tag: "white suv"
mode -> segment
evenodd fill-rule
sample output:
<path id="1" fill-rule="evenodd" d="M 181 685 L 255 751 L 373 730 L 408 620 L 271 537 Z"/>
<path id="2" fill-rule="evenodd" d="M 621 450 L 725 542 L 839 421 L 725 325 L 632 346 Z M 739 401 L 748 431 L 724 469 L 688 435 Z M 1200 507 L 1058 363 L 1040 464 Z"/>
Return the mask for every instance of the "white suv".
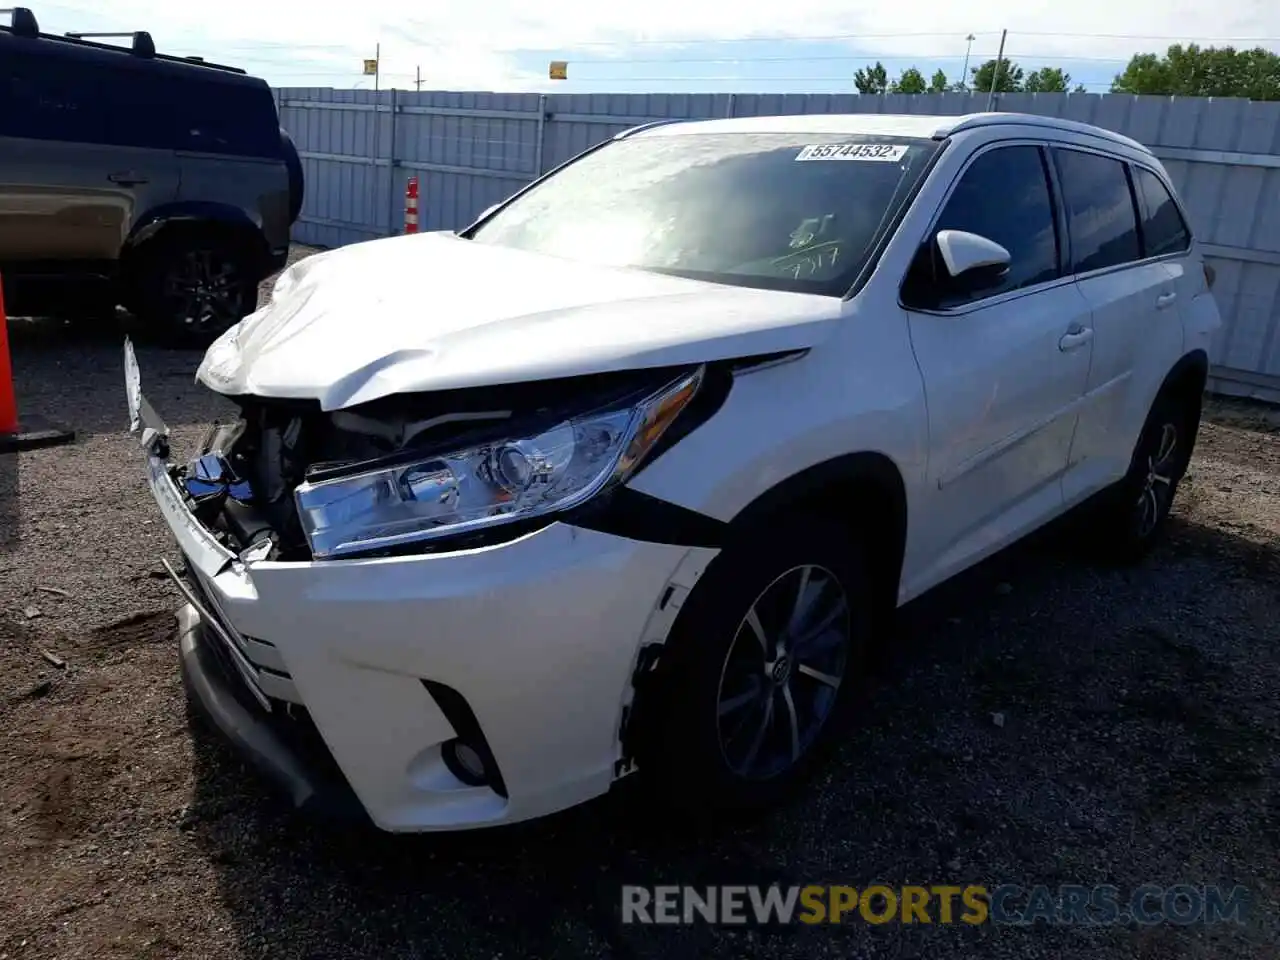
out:
<path id="1" fill-rule="evenodd" d="M 196 706 L 304 805 L 338 802 L 392 831 L 468 828 L 532 818 L 590 799 L 636 768 L 670 800 L 701 810 L 762 804 L 799 779 L 837 733 L 860 667 L 897 606 L 1092 497 L 1091 524 L 1116 556 L 1135 557 L 1158 535 L 1196 439 L 1210 340 L 1219 323 L 1207 269 L 1161 164 L 1139 143 L 1091 126 L 1026 115 L 798 116 L 655 124 L 614 137 L 510 198 L 459 234 L 406 235 L 316 255 L 286 272 L 269 303 L 211 346 L 197 377 L 241 406 L 241 420 L 213 430 L 193 462 L 170 464 L 166 429 L 143 398 L 132 348 L 125 346 L 130 415 L 148 454 L 150 486 L 186 558 L 180 638 L 184 676 Z"/>

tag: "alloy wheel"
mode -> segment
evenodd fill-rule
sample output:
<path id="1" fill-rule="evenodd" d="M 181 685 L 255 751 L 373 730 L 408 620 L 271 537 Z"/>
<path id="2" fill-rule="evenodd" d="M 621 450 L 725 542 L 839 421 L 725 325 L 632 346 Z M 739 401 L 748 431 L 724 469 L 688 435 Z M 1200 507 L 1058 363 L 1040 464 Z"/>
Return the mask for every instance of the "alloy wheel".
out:
<path id="1" fill-rule="evenodd" d="M 768 585 L 752 603 L 736 631 L 722 667 L 717 698 L 717 730 L 722 757 L 734 774 L 747 779 L 770 779 L 791 767 L 809 750 L 831 715 L 850 659 L 851 625 L 849 597 L 836 575 L 821 565 L 804 565 L 791 568 Z"/>
<path id="2" fill-rule="evenodd" d="M 221 332 L 240 320 L 242 279 L 237 264 L 211 250 L 191 250 L 184 253 L 171 269 L 165 280 L 164 295 L 179 329 L 193 333 Z"/>
<path id="3" fill-rule="evenodd" d="M 1155 530 L 1161 519 L 1171 507 L 1177 476 L 1178 431 L 1174 424 L 1166 423 L 1161 426 L 1157 443 L 1152 446 L 1156 449 L 1146 457 L 1146 472 L 1136 506 L 1138 538 L 1146 538 Z"/>

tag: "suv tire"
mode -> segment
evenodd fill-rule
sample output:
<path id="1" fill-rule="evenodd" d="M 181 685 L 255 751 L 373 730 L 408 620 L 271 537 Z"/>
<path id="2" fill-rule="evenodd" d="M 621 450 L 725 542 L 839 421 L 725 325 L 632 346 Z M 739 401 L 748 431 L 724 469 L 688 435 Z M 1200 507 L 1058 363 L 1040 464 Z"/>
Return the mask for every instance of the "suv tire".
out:
<path id="1" fill-rule="evenodd" d="M 871 627 L 874 597 L 862 550 L 853 549 L 846 529 L 816 517 L 791 516 L 772 524 L 766 541 L 758 538 L 731 546 L 712 563 L 683 606 L 653 677 L 638 694 L 651 705 L 635 746 L 640 776 L 662 803 L 692 814 L 756 810 L 777 802 L 807 777 L 843 723 L 860 673 Z"/>
<path id="2" fill-rule="evenodd" d="M 161 236 L 151 242 L 150 249 L 142 251 L 129 301 L 142 320 L 158 334 L 184 342 L 210 342 L 256 308 L 257 285 L 251 257 L 221 237 L 185 232 L 179 235 Z"/>
<path id="3" fill-rule="evenodd" d="M 1188 467 L 1198 431 L 1200 412 L 1199 397 L 1166 388 L 1158 396 L 1144 424 L 1127 475 L 1118 483 L 1101 495 L 1095 512 L 1088 520 L 1088 542 L 1100 560 L 1122 564 L 1137 563 L 1154 547 L 1164 531 L 1177 489 Z"/>
<path id="4" fill-rule="evenodd" d="M 300 214 L 303 206 L 305 194 L 305 174 L 301 160 L 295 145 L 286 130 L 281 126 L 280 133 L 285 164 L 288 171 L 289 183 L 289 224 L 295 224 Z"/>

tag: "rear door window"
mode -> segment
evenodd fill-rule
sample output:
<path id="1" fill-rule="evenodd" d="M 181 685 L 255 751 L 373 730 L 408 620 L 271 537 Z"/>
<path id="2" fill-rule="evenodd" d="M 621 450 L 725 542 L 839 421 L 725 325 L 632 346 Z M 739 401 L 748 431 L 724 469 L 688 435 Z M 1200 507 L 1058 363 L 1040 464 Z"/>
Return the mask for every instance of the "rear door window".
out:
<path id="1" fill-rule="evenodd" d="M 1138 225 L 1133 196 L 1125 164 L 1121 161 L 1097 154 L 1058 147 L 1055 152 L 1071 243 L 1073 273 L 1083 273 L 1131 262 L 1141 258 Z"/>
<path id="2" fill-rule="evenodd" d="M 1190 232 L 1174 199 L 1162 181 L 1151 171 L 1138 167 L 1133 167 L 1135 184 L 1144 203 L 1145 213 L 1142 225 L 1144 251 L 1147 256 L 1158 256 L 1187 250 L 1190 245 Z"/>

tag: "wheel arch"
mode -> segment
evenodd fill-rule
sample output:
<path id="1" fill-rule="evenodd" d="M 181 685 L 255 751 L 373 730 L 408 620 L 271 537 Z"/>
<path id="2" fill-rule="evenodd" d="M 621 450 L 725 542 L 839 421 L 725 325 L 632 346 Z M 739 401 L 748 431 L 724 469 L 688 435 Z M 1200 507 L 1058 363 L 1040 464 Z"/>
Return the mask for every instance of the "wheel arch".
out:
<path id="1" fill-rule="evenodd" d="M 1173 365 L 1161 384 L 1159 392 L 1161 394 L 1171 391 L 1186 392 L 1196 396 L 1202 395 L 1207 384 L 1209 364 L 1207 353 L 1203 350 L 1198 349 L 1185 354 Z"/>
<path id="2" fill-rule="evenodd" d="M 256 268 L 261 269 L 269 265 L 270 252 L 260 224 L 239 208 L 226 204 L 207 201 L 182 201 L 155 207 L 138 220 L 125 243 L 121 258 L 126 270 L 155 239 L 170 235 L 175 231 L 208 231 L 223 235 L 231 242 L 245 245 L 244 249 L 248 250 Z"/>
<path id="3" fill-rule="evenodd" d="M 1188 420 L 1189 440 L 1193 446 L 1197 438 L 1203 397 L 1208 380 L 1209 362 L 1207 354 L 1204 350 L 1197 349 L 1185 354 L 1170 368 L 1152 402 L 1152 407 L 1164 397 L 1176 397 L 1182 402 L 1188 404 Z M 1134 450 L 1141 439 L 1140 435 Z"/>
<path id="4" fill-rule="evenodd" d="M 798 471 L 759 495 L 729 521 L 726 544 L 761 535 L 770 524 L 791 511 L 828 514 L 874 551 L 876 561 L 871 567 L 878 593 L 890 611 L 896 606 L 907 537 L 908 509 L 905 480 L 896 462 L 886 454 L 873 451 L 861 451 L 835 457 Z"/>

